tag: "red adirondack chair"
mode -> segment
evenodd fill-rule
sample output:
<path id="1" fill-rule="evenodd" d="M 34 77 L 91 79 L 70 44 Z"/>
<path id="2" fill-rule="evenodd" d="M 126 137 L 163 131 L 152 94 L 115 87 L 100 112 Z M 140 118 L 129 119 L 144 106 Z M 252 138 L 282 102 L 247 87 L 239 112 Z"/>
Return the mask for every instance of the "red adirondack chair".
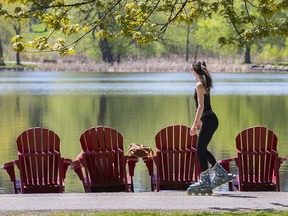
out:
<path id="1" fill-rule="evenodd" d="M 275 133 L 271 130 L 265 127 L 261 126 L 255 126 L 243 130 L 237 135 L 236 140 L 237 157 L 220 161 L 223 167 L 230 173 L 230 162 L 235 160 L 238 171 L 238 176 L 236 180 L 230 183 L 229 188 L 230 190 L 234 190 L 234 186 L 238 191 L 280 191 L 279 173 L 279 169 L 282 162 L 288 159 L 284 158 L 280 158 L 278 155 L 277 146 L 278 139 Z"/>
<path id="2" fill-rule="evenodd" d="M 156 191 L 158 192 L 161 190 L 186 190 L 192 182 L 197 182 L 199 177 L 199 168 L 197 155 L 196 150 L 197 139 L 197 135 L 191 136 L 189 134 L 190 128 L 186 126 L 182 125 L 172 125 L 162 129 L 157 133 L 155 137 L 156 145 L 156 156 L 143 159 L 144 163 L 145 162 L 151 177 L 151 190 L 154 191 L 156 186 Z M 157 168 L 156 175 L 154 175 L 153 164 L 153 160 Z"/>
<path id="3" fill-rule="evenodd" d="M 65 159 L 60 156 L 60 140 L 57 134 L 47 128 L 39 127 L 35 127 L 27 130 L 20 134 L 16 140 L 18 152 L 18 159 L 4 164 L 2 168 L 8 172 L 11 180 L 14 184 L 15 193 L 60 193 L 64 192 L 64 180 L 68 166 L 72 163 L 72 159 Z M 14 170 L 15 163 L 19 170 L 20 180 L 16 180 L 15 169 Z"/>
<path id="4" fill-rule="evenodd" d="M 84 187 L 85 192 L 114 192 L 119 191 L 134 192 L 133 179 L 135 166 L 138 159 L 124 156 L 123 149 L 123 137 L 120 132 L 113 128 L 104 126 L 97 126 L 86 130 L 81 136 L 80 140 L 82 151 L 73 163 L 73 168 L 82 182 Z M 126 163 L 128 163 L 129 169 L 129 175 L 126 174 Z M 84 169 L 85 177 L 83 174 L 82 169 Z"/>

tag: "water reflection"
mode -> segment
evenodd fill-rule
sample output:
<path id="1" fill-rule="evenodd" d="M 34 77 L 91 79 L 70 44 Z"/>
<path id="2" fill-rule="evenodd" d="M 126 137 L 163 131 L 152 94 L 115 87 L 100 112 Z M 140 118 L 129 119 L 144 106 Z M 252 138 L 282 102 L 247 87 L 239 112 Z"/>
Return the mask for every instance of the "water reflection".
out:
<path id="1" fill-rule="evenodd" d="M 191 94 L 194 79 L 191 73 L 150 73 L 148 76 L 147 73 L 84 73 L 50 72 L 27 72 L 23 73 L 15 72 L 1 72 L 0 94 L 18 94 L 41 95 L 70 94 L 147 94 Z M 225 74 L 217 73 L 212 75 L 217 84 L 214 90 L 214 94 L 240 94 L 245 95 L 249 94 L 260 95 L 288 95 L 288 87 L 286 84 L 288 80 L 288 74 Z"/>
<path id="2" fill-rule="evenodd" d="M 15 143 L 16 137 L 23 131 L 30 127 L 37 126 L 44 126 L 52 129 L 60 136 L 62 156 L 75 159 L 80 150 L 79 138 L 82 132 L 88 128 L 97 125 L 107 125 L 115 128 L 123 134 L 126 150 L 131 142 L 143 143 L 154 148 L 154 137 L 160 129 L 170 124 L 182 124 L 191 125 L 194 117 L 194 102 L 192 97 L 194 82 L 193 76 L 188 73 L 122 73 L 118 74 L 108 73 L 102 74 L 92 73 L 34 72 L 2 72 L 0 86 L 0 110 L 2 114 L 0 121 L 1 130 L 0 149 L 0 164 L 15 159 L 17 154 Z M 219 117 L 220 123 L 219 129 L 209 147 L 218 159 L 236 156 L 234 140 L 238 132 L 244 128 L 254 125 L 265 125 L 275 131 L 278 136 L 280 157 L 288 157 L 288 150 L 286 142 L 288 135 L 287 115 L 286 111 L 288 107 L 287 88 L 288 74 L 214 74 L 215 86 L 212 104 Z M 141 162 L 136 165 L 135 176 L 135 191 L 150 191 L 150 182 L 145 165 Z M 68 170 L 66 182 L 66 192 L 84 192 L 81 183 L 72 170 Z M 5 171 L 0 171 L 0 183 L 1 193 L 13 193 L 13 187 Z M 281 191 L 288 191 L 288 162 L 281 167 Z"/>

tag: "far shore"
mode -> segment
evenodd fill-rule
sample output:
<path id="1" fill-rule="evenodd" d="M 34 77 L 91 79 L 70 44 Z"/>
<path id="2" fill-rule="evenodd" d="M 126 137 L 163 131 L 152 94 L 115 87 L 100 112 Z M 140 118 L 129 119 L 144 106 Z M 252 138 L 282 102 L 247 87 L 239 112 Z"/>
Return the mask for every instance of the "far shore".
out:
<path id="1" fill-rule="evenodd" d="M 191 60 L 190 62 L 177 58 L 160 58 L 138 59 L 129 59 L 119 63 L 110 64 L 102 62 L 96 62 L 91 60 L 72 58 L 61 58 L 50 60 L 46 59 L 41 62 L 23 62 L 22 65 L 17 65 L 10 63 L 6 66 L 0 66 L 0 70 L 14 70 L 23 71 L 27 70 L 48 71 L 59 71 L 82 72 L 189 72 L 191 67 Z M 210 72 L 248 73 L 255 72 L 288 72 L 288 65 L 257 64 L 254 63 L 250 64 L 244 64 L 237 60 L 223 60 L 207 59 L 206 62 Z"/>

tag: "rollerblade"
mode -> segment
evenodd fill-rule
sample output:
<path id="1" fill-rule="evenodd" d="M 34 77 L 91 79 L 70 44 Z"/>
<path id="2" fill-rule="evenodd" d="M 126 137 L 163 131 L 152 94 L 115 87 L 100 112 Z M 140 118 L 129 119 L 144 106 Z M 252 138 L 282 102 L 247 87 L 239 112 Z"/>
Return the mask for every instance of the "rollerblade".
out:
<path id="1" fill-rule="evenodd" d="M 197 195 L 200 193 L 201 195 L 205 195 L 207 193 L 208 195 L 212 195 L 213 191 L 211 186 L 211 182 L 209 172 L 209 170 L 207 170 L 205 171 L 200 173 L 200 178 L 199 182 L 198 182 L 191 184 L 187 190 L 187 194 L 190 195 L 194 194 Z"/>
<path id="2" fill-rule="evenodd" d="M 211 181 L 211 186 L 214 190 L 217 187 L 221 186 L 221 185 L 226 183 L 232 181 L 236 176 L 231 173 L 229 173 L 219 164 L 217 162 L 211 170 L 213 173 L 213 170 L 215 174 Z"/>

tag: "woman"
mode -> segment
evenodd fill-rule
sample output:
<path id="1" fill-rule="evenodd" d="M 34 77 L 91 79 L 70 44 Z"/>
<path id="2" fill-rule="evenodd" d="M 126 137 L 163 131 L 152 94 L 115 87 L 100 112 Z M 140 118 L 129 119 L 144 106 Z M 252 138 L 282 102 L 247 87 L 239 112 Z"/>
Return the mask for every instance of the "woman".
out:
<path id="1" fill-rule="evenodd" d="M 195 101 L 196 105 L 196 113 L 195 117 L 194 122 L 190 130 L 190 135 L 193 136 L 199 131 L 197 146 L 197 154 L 201 169 L 200 178 L 199 182 L 190 185 L 187 191 L 187 195 L 192 195 L 192 193 L 198 194 L 199 193 L 204 194 L 208 193 L 210 195 L 214 192 L 211 190 L 225 183 L 232 180 L 234 176 L 226 171 L 222 166 L 217 163 L 215 157 L 206 149 L 214 133 L 218 127 L 218 119 L 215 113 L 213 112 L 210 101 L 210 91 L 213 86 L 213 82 L 208 70 L 207 71 L 206 63 L 202 60 L 196 60 L 192 65 L 192 71 L 197 81 L 194 96 Z M 212 182 L 210 178 L 208 163 L 212 166 L 211 171 L 215 172 L 214 179 L 213 177 Z"/>

